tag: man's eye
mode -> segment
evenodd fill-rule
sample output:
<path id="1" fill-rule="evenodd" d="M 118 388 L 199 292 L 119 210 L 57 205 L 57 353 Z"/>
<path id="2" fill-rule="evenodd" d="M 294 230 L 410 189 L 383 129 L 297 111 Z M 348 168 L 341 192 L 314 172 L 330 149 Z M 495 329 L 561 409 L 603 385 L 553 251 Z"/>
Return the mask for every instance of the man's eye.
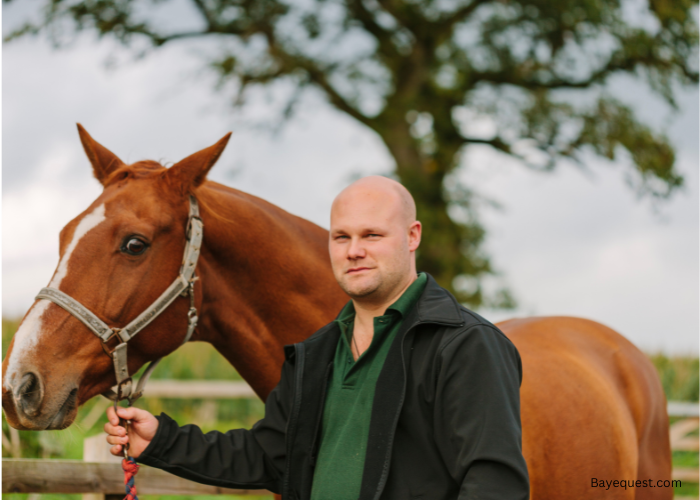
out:
<path id="1" fill-rule="evenodd" d="M 148 247 L 147 243 L 140 239 L 135 237 L 131 237 L 126 240 L 122 246 L 121 251 L 130 255 L 139 255 L 143 253 Z"/>

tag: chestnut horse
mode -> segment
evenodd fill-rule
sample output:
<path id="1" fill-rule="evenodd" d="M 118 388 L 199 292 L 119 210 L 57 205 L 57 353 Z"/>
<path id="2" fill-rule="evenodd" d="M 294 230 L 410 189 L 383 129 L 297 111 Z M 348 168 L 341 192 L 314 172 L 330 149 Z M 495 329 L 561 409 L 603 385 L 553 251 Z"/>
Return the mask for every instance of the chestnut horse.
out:
<path id="1" fill-rule="evenodd" d="M 60 232 L 60 260 L 50 284 L 83 304 L 108 325 L 123 327 L 148 307 L 176 277 L 182 261 L 190 193 L 198 199 L 205 235 L 196 271 L 195 304 L 201 320 L 191 340 L 210 342 L 241 374 L 263 400 L 278 381 L 284 345 L 300 341 L 331 320 L 348 299 L 335 282 L 329 264 L 326 230 L 251 195 L 205 179 L 224 148 L 229 136 L 167 169 L 153 160 L 126 165 L 78 126 L 81 140 L 97 179 L 105 188 L 100 196 Z M 665 398 L 653 365 L 637 348 L 616 332 L 590 320 L 565 317 L 514 319 L 498 325 L 519 349 L 523 367 L 521 402 L 524 455 L 528 464 L 532 499 L 589 498 L 672 499 L 671 487 L 657 487 L 657 481 L 671 480 L 671 463 Z M 116 382 L 111 359 L 103 351 L 101 341 L 74 316 L 54 303 L 40 298 L 27 312 L 3 360 L 2 404 L 9 424 L 18 429 L 63 429 L 74 421 L 79 404 L 107 391 Z M 145 363 L 174 351 L 186 336 L 189 298 L 180 297 L 128 344 L 128 369 L 133 374 Z M 592 487 L 592 481 L 638 480 L 652 481 L 647 487 Z"/>

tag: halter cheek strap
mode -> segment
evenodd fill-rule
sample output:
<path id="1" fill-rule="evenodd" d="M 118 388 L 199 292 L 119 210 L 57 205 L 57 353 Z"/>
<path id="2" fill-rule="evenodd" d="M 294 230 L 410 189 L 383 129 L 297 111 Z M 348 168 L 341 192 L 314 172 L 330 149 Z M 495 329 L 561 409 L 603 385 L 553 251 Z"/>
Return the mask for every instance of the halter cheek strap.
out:
<path id="1" fill-rule="evenodd" d="M 190 296 L 190 305 L 187 332 L 182 344 L 189 341 L 196 327 L 198 318 L 194 300 L 194 283 L 197 279 L 195 271 L 203 239 L 203 223 L 199 215 L 199 210 L 196 197 L 189 195 L 190 208 L 187 229 L 187 239 L 182 264 L 177 278 L 149 307 L 123 328 L 111 328 L 78 301 L 56 288 L 48 287 L 41 289 L 35 299 L 48 299 L 66 310 L 88 327 L 104 344 L 115 335 L 121 340 L 120 344 L 109 354 L 113 359 L 118 391 L 109 390 L 102 395 L 116 401 L 128 399 L 130 403 L 139 398 L 149 377 L 162 358 L 158 358 L 150 363 L 134 389 L 127 363 L 127 343 L 166 309 L 179 296 Z"/>

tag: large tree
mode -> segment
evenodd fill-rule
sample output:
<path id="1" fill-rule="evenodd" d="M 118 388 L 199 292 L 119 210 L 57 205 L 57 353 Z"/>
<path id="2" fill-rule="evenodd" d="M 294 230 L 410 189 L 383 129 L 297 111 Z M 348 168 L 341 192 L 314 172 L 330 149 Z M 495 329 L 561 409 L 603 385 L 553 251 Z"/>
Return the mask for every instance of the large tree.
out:
<path id="1" fill-rule="evenodd" d="M 425 231 L 418 266 L 471 305 L 507 306 L 511 300 L 507 292 L 484 294 L 481 279 L 494 272 L 483 246 L 485 232 L 475 211 L 475 192 L 456 181 L 455 171 L 464 161 L 459 159 L 470 145 L 486 145 L 535 169 L 551 170 L 563 160 L 582 161 L 583 155 L 593 153 L 614 161 L 626 149 L 631 177 L 637 190 L 652 197 L 668 197 L 684 180 L 674 167 L 674 151 L 668 139 L 637 119 L 631 109 L 612 97 L 605 84 L 616 75 L 625 74 L 644 81 L 674 108 L 674 88 L 698 83 L 696 0 L 188 0 L 196 15 L 190 30 L 169 31 L 157 15 L 177 0 L 47 0 L 41 21 L 19 27 L 5 39 L 48 31 L 59 45 L 62 33 L 87 30 L 113 37 L 129 47 L 146 42 L 151 50 L 184 40 L 211 37 L 221 38 L 220 49 L 207 66 L 218 73 L 223 89 L 234 89 L 236 104 L 243 104 L 248 89 L 285 81 L 296 88 L 284 113 L 292 112 L 302 90 L 317 88 L 332 106 L 377 133 L 395 160 L 395 174 L 414 195 Z M 493 134 L 478 134 L 473 125 L 489 119 Z M 454 277 L 469 277 L 472 286 L 462 286 Z"/>

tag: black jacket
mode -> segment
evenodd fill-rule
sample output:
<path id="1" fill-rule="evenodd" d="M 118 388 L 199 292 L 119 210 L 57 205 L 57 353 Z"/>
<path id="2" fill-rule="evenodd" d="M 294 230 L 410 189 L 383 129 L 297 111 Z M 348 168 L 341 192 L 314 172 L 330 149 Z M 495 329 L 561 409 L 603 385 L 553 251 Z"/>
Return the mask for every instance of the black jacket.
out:
<path id="1" fill-rule="evenodd" d="M 511 341 L 491 323 L 458 304 L 454 297 L 428 276 L 428 283 L 417 304 L 405 318 L 389 352 L 376 386 L 360 500 L 457 499 L 516 500 L 529 498 L 529 482 L 526 464 L 522 455 L 519 392 L 522 375 L 520 356 Z M 266 401 L 265 416 L 249 430 L 237 429 L 223 434 L 215 431 L 205 434 L 195 425 L 178 426 L 170 417 L 160 414 L 158 432 L 138 461 L 198 482 L 231 488 L 264 488 L 281 494 L 284 500 L 310 499 L 325 393 L 340 332 L 334 321 L 301 343 L 286 347 L 281 379 Z"/>

